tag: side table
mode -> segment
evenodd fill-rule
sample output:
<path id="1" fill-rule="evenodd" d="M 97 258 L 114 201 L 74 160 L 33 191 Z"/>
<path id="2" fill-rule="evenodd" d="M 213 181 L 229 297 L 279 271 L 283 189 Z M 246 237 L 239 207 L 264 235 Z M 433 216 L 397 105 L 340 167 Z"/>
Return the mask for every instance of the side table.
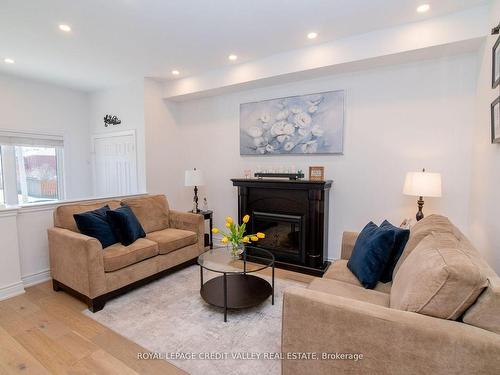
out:
<path id="1" fill-rule="evenodd" d="M 202 210 L 197 213 L 204 217 L 204 220 L 209 220 L 209 232 L 208 237 L 206 233 L 205 236 L 205 247 L 208 246 L 212 249 L 213 249 L 213 235 L 212 231 L 213 227 L 213 212 L 212 210 L 208 210 L 204 211 Z M 192 211 L 188 211 L 188 212 L 193 213 Z"/>

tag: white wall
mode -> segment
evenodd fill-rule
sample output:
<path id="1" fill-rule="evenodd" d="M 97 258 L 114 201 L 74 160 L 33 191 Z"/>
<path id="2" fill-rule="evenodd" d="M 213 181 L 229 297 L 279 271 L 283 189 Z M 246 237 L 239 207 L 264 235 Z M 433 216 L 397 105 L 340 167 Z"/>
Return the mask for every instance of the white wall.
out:
<path id="1" fill-rule="evenodd" d="M 416 210 L 416 198 L 403 196 L 401 192 L 405 173 L 423 168 L 442 173 L 444 186 L 442 199 L 426 199 L 425 213 L 438 212 L 447 215 L 466 233 L 468 226 L 468 201 L 470 180 L 471 138 L 475 112 L 476 74 L 476 54 L 469 54 L 454 57 L 375 69 L 241 92 L 175 104 L 169 103 L 160 104 L 155 98 L 157 112 L 146 123 L 146 133 L 148 176 L 148 190 L 152 192 L 168 192 L 172 208 L 190 209 L 193 191 L 183 186 L 183 170 L 194 167 L 204 170 L 207 185 L 201 189 L 200 197 L 207 196 L 210 206 L 215 209 L 216 223 L 221 224 L 224 215 L 237 215 L 237 192 L 228 179 L 243 176 L 243 170 L 247 168 L 255 170 L 258 165 L 294 165 L 305 170 L 311 165 L 325 165 L 327 178 L 335 180 L 331 195 L 329 257 L 339 257 L 341 233 L 345 230 L 360 230 L 370 219 L 379 222 L 386 218 L 399 225 L 404 217 L 414 217 Z M 239 156 L 239 105 L 246 102 L 339 89 L 347 90 L 344 155 L 245 157 Z M 145 98 L 155 97 L 155 90 L 147 85 Z"/>
<path id="2" fill-rule="evenodd" d="M 179 204 L 183 199 L 187 190 L 179 185 L 180 178 L 183 182 L 186 154 L 185 146 L 186 140 L 177 120 L 178 112 L 176 103 L 164 101 L 162 97 L 163 85 L 151 79 L 145 79 L 145 94 L 144 98 L 145 104 L 146 153 L 147 191 L 152 194 L 166 194 L 172 204 Z"/>
<path id="3" fill-rule="evenodd" d="M 140 79 L 117 87 L 95 92 L 90 94 L 90 129 L 91 135 L 127 130 L 135 130 L 136 134 L 137 150 L 138 186 L 140 192 L 146 192 L 145 161 L 144 120 L 144 80 Z M 117 126 L 104 127 L 103 117 L 108 114 L 118 116 L 122 122 Z"/>
<path id="4" fill-rule="evenodd" d="M 86 93 L 32 80 L 28 80 L 6 75 L 0 75 L 0 129 L 24 131 L 55 133 L 64 135 L 65 149 L 65 168 L 66 198 L 70 199 L 90 196 L 91 191 L 90 176 L 89 131 L 89 101 Z"/>
<path id="5" fill-rule="evenodd" d="M 491 136 L 490 105 L 493 100 L 500 95 L 500 89 L 491 89 L 491 75 L 492 70 L 491 63 L 492 47 L 499 36 L 495 35 L 488 38 L 480 54 L 480 61 L 477 88 L 477 119 L 475 123 L 475 127 L 473 155 L 472 184 L 470 204 L 471 209 L 470 222 L 470 230 L 473 243 L 484 253 L 488 262 L 500 273 L 500 223 L 499 218 L 500 202 L 497 198 L 500 187 L 500 144 L 491 144 Z M 500 18 L 500 1 L 494 1 L 492 4 L 490 24 L 491 28 L 499 24 Z"/>

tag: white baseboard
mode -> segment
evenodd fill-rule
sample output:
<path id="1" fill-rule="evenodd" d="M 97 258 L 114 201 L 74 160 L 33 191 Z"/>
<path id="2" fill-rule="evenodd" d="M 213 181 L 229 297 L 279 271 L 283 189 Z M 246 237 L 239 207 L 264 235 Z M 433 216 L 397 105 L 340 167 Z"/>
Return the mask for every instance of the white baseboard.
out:
<path id="1" fill-rule="evenodd" d="M 7 286 L 1 287 L 0 288 L 0 301 L 25 293 L 25 292 L 22 280 L 18 282 Z"/>
<path id="2" fill-rule="evenodd" d="M 25 288 L 44 282 L 51 279 L 50 273 L 50 269 L 46 269 L 39 272 L 22 277 L 22 282 Z"/>

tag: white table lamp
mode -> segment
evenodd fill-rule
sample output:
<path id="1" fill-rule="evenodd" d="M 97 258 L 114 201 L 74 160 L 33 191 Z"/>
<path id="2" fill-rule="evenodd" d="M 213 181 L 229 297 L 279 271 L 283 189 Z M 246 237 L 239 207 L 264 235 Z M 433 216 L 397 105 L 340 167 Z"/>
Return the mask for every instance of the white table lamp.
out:
<path id="1" fill-rule="evenodd" d="M 418 206 L 418 211 L 416 215 L 417 222 L 424 217 L 422 210 L 424 203 L 423 197 L 442 197 L 442 190 L 441 173 L 433 173 L 425 172 L 425 168 L 421 172 L 408 172 L 406 175 L 405 181 L 403 189 L 403 194 L 413 196 L 418 196 L 419 198 L 417 202 Z"/>
<path id="2" fill-rule="evenodd" d="M 193 212 L 197 212 L 196 213 L 200 212 L 199 208 L 198 207 L 198 186 L 202 186 L 206 183 L 204 183 L 203 173 L 195 168 L 192 170 L 186 170 L 185 173 L 185 185 L 186 187 L 190 187 L 194 186 L 194 198 L 193 198 L 195 205 Z"/>

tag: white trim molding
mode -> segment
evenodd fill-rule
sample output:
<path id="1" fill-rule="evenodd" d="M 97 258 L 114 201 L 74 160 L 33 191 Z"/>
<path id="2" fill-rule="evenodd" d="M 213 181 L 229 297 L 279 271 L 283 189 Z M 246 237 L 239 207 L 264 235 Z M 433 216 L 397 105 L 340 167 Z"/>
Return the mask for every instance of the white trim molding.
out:
<path id="1" fill-rule="evenodd" d="M 50 270 L 51 269 L 47 269 L 29 275 L 23 276 L 22 277 L 22 282 L 25 288 L 36 285 L 42 283 L 51 279 Z"/>
<path id="2" fill-rule="evenodd" d="M 14 297 L 25 293 L 25 292 L 22 280 L 13 284 L 8 285 L 6 286 L 0 287 L 0 301 Z"/>

